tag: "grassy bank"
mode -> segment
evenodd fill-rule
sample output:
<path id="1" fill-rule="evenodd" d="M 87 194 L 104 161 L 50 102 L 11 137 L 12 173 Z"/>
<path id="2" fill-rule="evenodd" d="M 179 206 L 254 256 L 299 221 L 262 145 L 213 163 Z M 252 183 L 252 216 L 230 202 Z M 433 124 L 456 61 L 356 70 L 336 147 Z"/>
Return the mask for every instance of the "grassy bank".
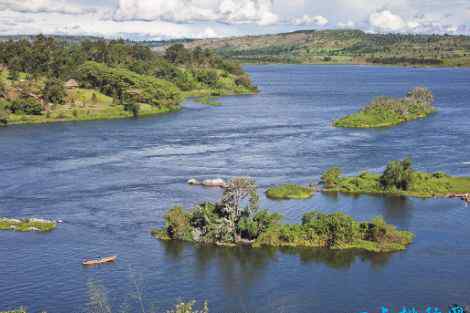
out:
<path id="1" fill-rule="evenodd" d="M 219 57 L 209 50 L 197 49 L 189 50 L 180 45 L 170 46 L 164 55 L 157 54 L 145 45 L 131 44 L 121 41 L 107 41 L 72 43 L 66 44 L 44 36 L 38 36 L 30 41 L 0 42 L 0 125 L 93 120 L 149 116 L 177 111 L 181 108 L 181 103 L 189 97 L 202 97 L 207 104 L 216 105 L 210 98 L 229 95 L 252 94 L 257 92 L 257 88 L 253 85 L 249 76 L 239 64 Z M 37 62 L 39 58 L 44 61 Z"/>
<path id="2" fill-rule="evenodd" d="M 49 232 L 55 229 L 57 225 L 56 222 L 47 220 L 39 219 L 18 219 L 0 218 L 0 230 L 8 230 L 22 232 Z"/>
<path id="3" fill-rule="evenodd" d="M 315 191 L 313 188 L 294 184 L 286 184 L 284 185 L 276 186 L 268 188 L 266 192 L 266 196 L 271 199 L 280 200 L 300 200 L 307 199 L 313 197 Z"/>
<path id="4" fill-rule="evenodd" d="M 452 194 L 470 193 L 470 177 L 454 177 L 441 172 L 431 173 L 416 171 L 412 169 L 410 161 L 405 160 L 403 161 L 394 161 L 390 162 L 385 170 L 382 174 L 366 172 L 364 172 L 356 176 L 342 176 L 339 169 L 333 168 L 324 173 L 322 177 L 323 191 L 328 192 L 337 192 L 355 194 L 385 194 L 409 196 L 426 198 L 435 197 L 447 197 Z"/>
<path id="5" fill-rule="evenodd" d="M 406 97 L 399 99 L 388 97 L 380 97 L 375 99 L 369 104 L 358 112 L 352 114 L 342 118 L 334 122 L 334 127 L 351 128 L 377 128 L 394 126 L 405 122 L 423 118 L 437 111 L 433 105 L 433 96 L 431 92 L 424 88 L 418 87 L 408 93 Z"/>
<path id="6" fill-rule="evenodd" d="M 152 230 L 152 235 L 161 240 L 180 240 L 198 243 L 206 243 L 229 246 L 238 245 L 250 245 L 254 247 L 268 246 L 275 247 L 304 247 L 311 248 L 318 247 L 332 249 L 361 249 L 374 252 L 389 252 L 403 250 L 412 242 L 414 235 L 409 232 L 397 230 L 393 225 L 386 224 L 382 218 L 377 218 L 371 221 L 360 222 L 342 213 L 326 214 L 314 211 L 307 213 L 303 216 L 301 224 L 285 224 L 281 222 L 282 216 L 276 213 L 271 213 L 267 210 L 259 210 L 258 205 L 258 197 L 254 181 L 246 178 L 235 178 L 228 183 L 221 200 L 216 203 L 203 203 L 188 211 L 178 207 L 169 210 L 165 217 L 166 222 L 164 228 Z M 249 204 L 244 207 L 240 206 L 244 199 Z"/>

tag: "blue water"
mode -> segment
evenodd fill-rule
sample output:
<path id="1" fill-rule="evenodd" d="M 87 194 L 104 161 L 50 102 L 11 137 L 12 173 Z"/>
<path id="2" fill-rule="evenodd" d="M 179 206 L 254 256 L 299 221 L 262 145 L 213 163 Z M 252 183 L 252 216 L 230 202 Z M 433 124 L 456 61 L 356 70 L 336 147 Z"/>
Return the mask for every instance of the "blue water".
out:
<path id="1" fill-rule="evenodd" d="M 86 311 L 88 282 L 97 281 L 106 288 L 109 300 L 117 311 L 123 302 L 136 309 L 138 303 L 128 295 L 135 292 L 134 281 L 140 286 L 147 306 L 163 312 L 179 300 L 208 300 L 211 312 L 344 312 L 377 311 L 382 306 L 420 306 L 470 302 L 470 208 L 459 200 L 363 196 L 359 197 L 318 195 L 307 201 L 275 202 L 262 198 L 262 206 L 282 213 L 287 221 L 298 221 L 307 210 L 342 211 L 362 220 L 382 214 L 388 222 L 416 233 L 416 240 L 404 253 L 384 254 L 314 250 L 288 250 L 200 247 L 189 244 L 159 242 L 149 235 L 150 228 L 162 226 L 165 211 L 175 204 L 191 206 L 203 200 L 216 200 L 221 190 L 190 187 L 185 183 L 188 178 L 230 177 L 244 175 L 256 178 L 261 192 L 269 185 L 284 182 L 307 183 L 315 181 L 330 166 L 340 166 L 347 175 L 364 170 L 380 171 L 389 160 L 412 156 L 416 168 L 429 171 L 443 171 L 456 175 L 470 175 L 470 69 L 425 69 L 346 66 L 271 65 L 246 67 L 261 90 L 259 95 L 222 98 L 222 107 L 199 105 L 189 101 L 181 112 L 153 118 L 19 126 L 0 129 L 0 216 L 64 219 L 65 223 L 49 234 L 0 233 L 0 310 L 26 306 L 33 312 L 65 313 Z M 376 130 L 344 130 L 331 127 L 332 120 L 356 110 L 378 95 L 401 96 L 418 84 L 432 89 L 440 112 L 427 119 L 408 123 L 395 128 Z M 89 269 L 81 267 L 80 261 L 84 256 L 119 255 L 117 264 Z"/>

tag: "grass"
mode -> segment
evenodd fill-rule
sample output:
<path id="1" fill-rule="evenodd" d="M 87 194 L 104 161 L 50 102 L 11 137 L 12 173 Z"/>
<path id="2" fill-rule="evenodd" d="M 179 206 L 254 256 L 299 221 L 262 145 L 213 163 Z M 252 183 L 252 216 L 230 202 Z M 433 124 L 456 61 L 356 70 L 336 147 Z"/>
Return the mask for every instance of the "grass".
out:
<path id="1" fill-rule="evenodd" d="M 266 196 L 271 199 L 284 200 L 301 200 L 310 198 L 314 195 L 315 191 L 313 188 L 303 186 L 294 184 L 285 184 L 280 186 L 270 187 L 266 192 Z"/>
<path id="2" fill-rule="evenodd" d="M 133 117 L 132 112 L 125 111 L 122 105 L 113 104 L 113 99 L 93 89 L 77 89 L 68 91 L 67 104 L 61 105 L 55 105 L 51 106 L 50 110 L 40 115 L 10 114 L 8 118 L 8 124 L 32 124 L 73 121 L 102 120 L 124 118 L 129 118 Z M 173 112 L 178 110 L 178 108 L 159 107 L 147 104 L 140 104 L 139 116 L 143 117 L 156 115 Z M 97 97 L 94 100 L 93 94 Z"/>
<path id="3" fill-rule="evenodd" d="M 440 197 L 446 197 L 450 194 L 455 193 L 470 193 L 470 177 L 455 177 L 440 173 L 413 172 L 412 177 L 412 182 L 408 190 L 397 190 L 399 189 L 384 190 L 380 183 L 380 179 L 381 175 L 374 173 L 364 172 L 357 176 L 345 176 L 339 177 L 334 187 L 324 188 L 323 191 L 330 192 L 337 192 L 355 194 L 388 194 L 410 196 L 423 198 Z"/>
<path id="4" fill-rule="evenodd" d="M 437 111 L 433 104 L 433 97 L 431 92 L 422 87 L 418 87 L 409 92 L 407 96 L 403 98 L 397 99 L 389 97 L 379 97 L 375 99 L 360 111 L 344 117 L 334 122 L 334 127 L 351 128 L 378 128 L 394 126 L 405 122 L 424 118 Z"/>
<path id="5" fill-rule="evenodd" d="M 49 232 L 55 229 L 57 225 L 56 222 L 47 220 L 37 219 L 18 219 L 0 218 L 0 230 L 8 230 L 22 232 L 31 232 L 35 231 L 40 232 Z"/>

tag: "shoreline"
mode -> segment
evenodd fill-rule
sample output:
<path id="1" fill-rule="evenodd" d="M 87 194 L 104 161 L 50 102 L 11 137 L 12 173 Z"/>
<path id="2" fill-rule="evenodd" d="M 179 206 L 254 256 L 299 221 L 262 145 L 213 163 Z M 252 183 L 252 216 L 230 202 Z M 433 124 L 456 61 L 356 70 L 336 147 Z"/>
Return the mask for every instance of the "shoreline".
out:
<path id="1" fill-rule="evenodd" d="M 84 117 L 74 117 L 58 119 L 51 119 L 43 115 L 33 116 L 32 120 L 22 121 L 17 121 L 9 122 L 8 125 L 0 126 L 0 130 L 3 127 L 29 125 L 53 124 L 56 123 L 80 122 L 93 121 L 100 121 L 124 119 L 134 119 L 133 114 L 130 112 L 123 111 L 118 114 L 112 115 L 112 114 L 104 116 L 100 115 L 91 115 Z M 182 104 L 187 100 L 208 97 L 216 99 L 224 97 L 254 95 L 258 94 L 258 91 L 248 91 L 248 90 L 241 92 L 231 91 L 215 96 L 211 96 L 212 91 L 198 90 L 191 92 L 183 93 L 184 99 L 174 108 L 156 109 L 154 112 L 142 113 L 136 119 L 154 117 L 167 114 L 180 112 L 182 109 Z M 33 118 L 37 116 L 37 121 Z"/>

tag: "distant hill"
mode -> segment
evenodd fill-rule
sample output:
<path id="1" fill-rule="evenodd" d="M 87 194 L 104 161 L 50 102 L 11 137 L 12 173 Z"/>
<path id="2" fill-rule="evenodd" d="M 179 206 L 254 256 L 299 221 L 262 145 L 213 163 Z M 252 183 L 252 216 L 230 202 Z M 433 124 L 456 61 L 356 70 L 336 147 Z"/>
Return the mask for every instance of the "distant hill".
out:
<path id="1" fill-rule="evenodd" d="M 215 39 L 187 40 L 183 42 L 188 49 L 198 47 L 215 49 L 220 55 L 236 59 L 248 63 L 306 63 L 369 64 L 390 64 L 420 66 L 470 66 L 470 36 L 432 35 L 397 34 L 372 34 L 357 30 L 307 30 L 288 33 L 256 36 L 235 37 Z M 161 50 L 165 47 L 160 44 L 156 50 Z"/>

